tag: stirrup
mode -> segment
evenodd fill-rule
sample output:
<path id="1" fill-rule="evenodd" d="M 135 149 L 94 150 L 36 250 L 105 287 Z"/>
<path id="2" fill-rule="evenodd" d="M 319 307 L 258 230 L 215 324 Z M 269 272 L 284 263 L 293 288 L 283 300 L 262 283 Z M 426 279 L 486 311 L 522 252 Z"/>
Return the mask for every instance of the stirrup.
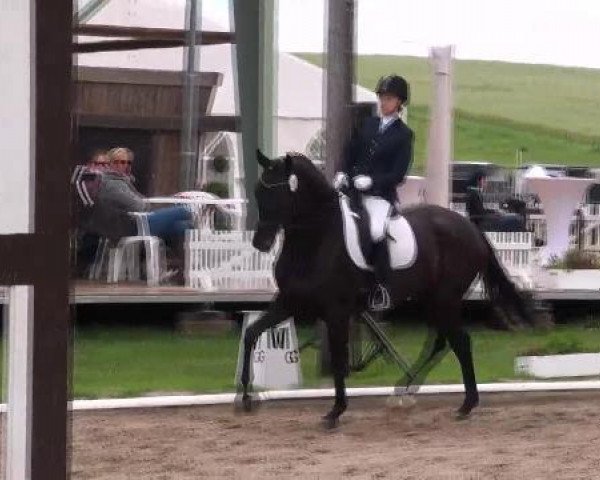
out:
<path id="1" fill-rule="evenodd" d="M 387 310 L 391 308 L 391 298 L 389 293 L 387 289 L 381 284 L 377 284 L 375 290 L 371 292 L 369 300 L 369 309 L 372 311 L 378 312 Z"/>

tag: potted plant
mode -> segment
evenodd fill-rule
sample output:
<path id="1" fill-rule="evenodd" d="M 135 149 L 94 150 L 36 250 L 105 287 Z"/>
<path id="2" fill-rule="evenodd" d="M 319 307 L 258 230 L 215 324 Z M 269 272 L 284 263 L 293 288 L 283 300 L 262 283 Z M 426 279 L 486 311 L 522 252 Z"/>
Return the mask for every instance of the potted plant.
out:
<path id="1" fill-rule="evenodd" d="M 576 249 L 570 249 L 561 257 L 552 257 L 544 272 L 546 279 L 544 283 L 555 289 L 562 290 L 593 290 L 600 289 L 600 257 L 596 254 Z"/>
<path id="2" fill-rule="evenodd" d="M 222 155 L 218 155 L 213 158 L 212 163 L 213 169 L 218 173 L 226 173 L 229 169 L 229 161 L 226 157 Z"/>
<path id="3" fill-rule="evenodd" d="M 597 348 L 591 348 L 582 344 L 578 338 L 563 332 L 555 332 L 542 344 L 535 345 L 523 351 L 515 360 L 515 373 L 528 375 L 538 378 L 553 378 L 587 376 L 600 376 L 600 355 Z"/>

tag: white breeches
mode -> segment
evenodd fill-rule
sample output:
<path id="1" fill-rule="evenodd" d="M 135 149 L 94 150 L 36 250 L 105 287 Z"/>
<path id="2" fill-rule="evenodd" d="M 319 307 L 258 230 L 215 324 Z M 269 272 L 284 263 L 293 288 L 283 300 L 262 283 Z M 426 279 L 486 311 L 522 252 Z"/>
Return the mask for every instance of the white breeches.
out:
<path id="1" fill-rule="evenodd" d="M 385 237 L 387 226 L 392 209 L 392 205 L 385 199 L 377 196 L 363 195 L 362 198 L 363 206 L 368 212 L 370 221 L 369 223 L 371 238 L 376 243 L 382 241 Z"/>

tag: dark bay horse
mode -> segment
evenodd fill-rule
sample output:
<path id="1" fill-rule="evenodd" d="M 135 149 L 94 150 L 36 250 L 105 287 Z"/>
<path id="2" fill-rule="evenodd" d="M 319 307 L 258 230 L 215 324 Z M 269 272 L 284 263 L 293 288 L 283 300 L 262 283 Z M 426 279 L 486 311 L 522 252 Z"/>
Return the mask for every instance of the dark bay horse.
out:
<path id="1" fill-rule="evenodd" d="M 255 190 L 259 213 L 259 221 L 253 240 L 254 247 L 263 252 L 270 250 L 280 230 L 284 232 L 284 243 L 274 271 L 279 291 L 266 312 L 246 330 L 244 341 L 244 362 L 240 379 L 243 406 L 248 410 L 252 407 L 252 398 L 249 391 L 251 350 L 255 342 L 263 331 L 293 316 L 309 316 L 322 319 L 327 327 L 335 389 L 335 403 L 324 419 L 326 426 L 334 427 L 347 406 L 345 379 L 348 373 L 348 339 L 350 318 L 366 309 L 366 293 L 374 284 L 373 274 L 356 267 L 347 253 L 343 236 L 342 216 L 338 194 L 307 157 L 295 154 L 272 160 L 257 152 L 263 171 Z M 438 333 L 421 358 L 423 363 L 414 366 L 408 383 L 413 382 L 430 365 L 437 353 L 449 346 L 459 360 L 466 394 L 457 415 L 466 417 L 479 402 L 473 363 L 470 338 L 461 320 L 461 305 L 463 297 L 478 274 L 482 277 L 491 300 L 497 307 L 515 314 L 521 323 L 531 323 L 531 318 L 527 303 L 506 275 L 486 237 L 469 221 L 453 211 L 433 205 L 419 205 L 401 211 L 413 229 L 418 248 L 417 260 L 408 268 L 389 272 L 385 282 L 395 305 L 408 298 L 425 300 L 425 322 Z"/>

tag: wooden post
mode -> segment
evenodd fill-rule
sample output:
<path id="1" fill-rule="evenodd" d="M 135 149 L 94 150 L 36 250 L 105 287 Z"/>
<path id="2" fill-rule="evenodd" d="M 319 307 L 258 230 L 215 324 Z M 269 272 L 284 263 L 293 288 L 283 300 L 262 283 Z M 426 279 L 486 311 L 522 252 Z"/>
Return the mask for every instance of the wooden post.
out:
<path id="1" fill-rule="evenodd" d="M 340 167 L 342 162 L 344 149 L 350 137 L 351 131 L 351 118 L 350 107 L 353 97 L 354 73 L 354 40 L 355 0 L 327 0 L 327 29 L 326 94 L 326 160 L 325 171 L 327 178 L 331 180 Z"/>
<path id="2" fill-rule="evenodd" d="M 326 144 L 325 174 L 330 181 L 341 167 L 345 147 L 350 138 L 353 125 L 352 108 L 354 77 L 354 44 L 355 0 L 327 0 L 326 72 L 326 90 L 325 94 L 326 116 L 325 138 Z M 325 326 L 321 325 L 319 330 L 321 339 L 321 356 L 320 371 L 324 375 L 330 372 L 328 343 Z"/>
<path id="3" fill-rule="evenodd" d="M 6 472 L 7 480 L 67 479 L 68 474 L 67 451 L 67 414 L 70 323 L 69 308 L 69 184 L 71 161 L 71 98 L 73 1 L 69 0 L 22 0 L 0 3 L 0 57 L 4 60 L 0 73 L 0 90 L 6 94 L 0 105 L 0 141 L 3 151 L 0 179 L 16 184 L 7 190 L 12 194 L 2 198 L 2 222 L 0 229 L 0 284 L 15 286 L 10 295 L 9 316 L 9 379 Z"/>

